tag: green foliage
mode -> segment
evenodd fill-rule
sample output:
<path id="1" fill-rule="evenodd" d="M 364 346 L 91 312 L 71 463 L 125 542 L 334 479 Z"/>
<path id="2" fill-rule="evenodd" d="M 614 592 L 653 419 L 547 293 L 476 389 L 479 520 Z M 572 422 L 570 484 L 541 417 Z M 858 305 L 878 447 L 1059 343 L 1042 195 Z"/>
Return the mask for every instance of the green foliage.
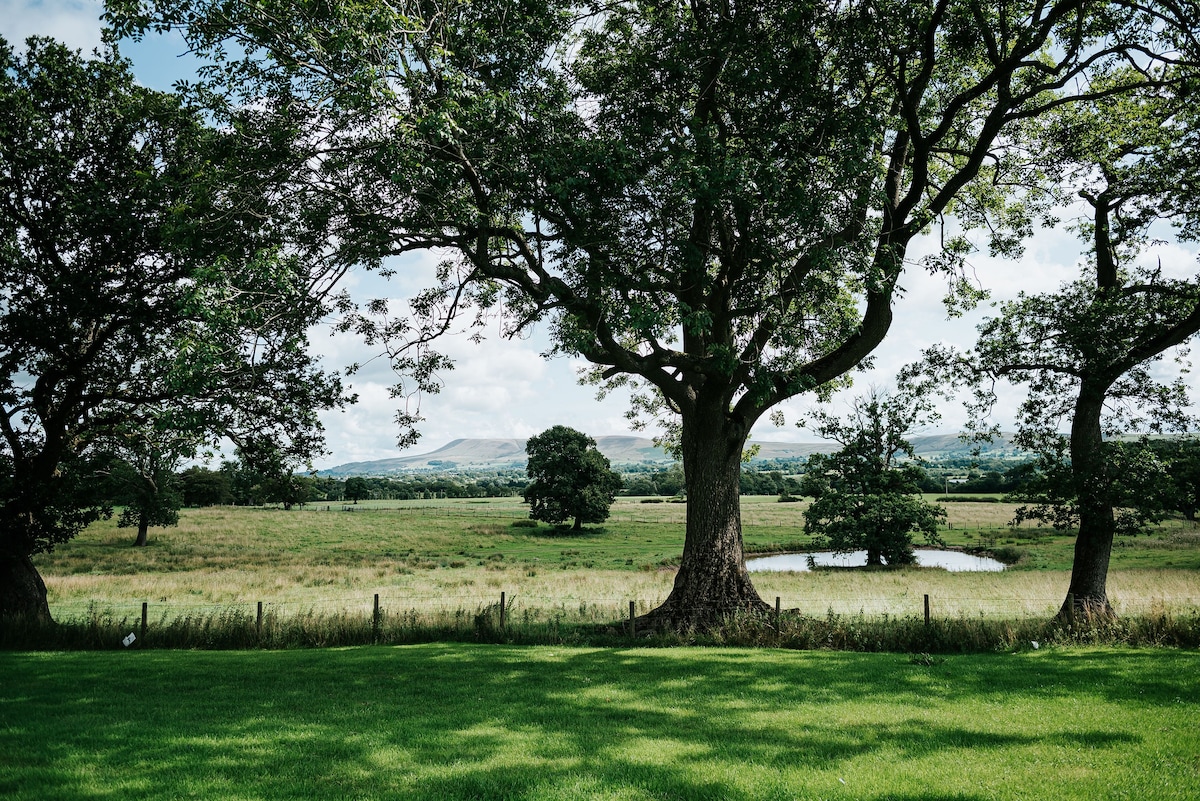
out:
<path id="1" fill-rule="evenodd" d="M 160 463 L 145 464 L 141 469 L 127 462 L 121 461 L 114 465 L 109 477 L 113 493 L 113 502 L 124 507 L 118 521 L 118 527 L 139 529 L 138 544 L 144 544 L 145 530 L 149 527 L 166 527 L 178 525 L 180 508 L 183 502 L 177 478 L 170 466 Z"/>
<path id="2" fill-rule="evenodd" d="M 927 5 L 891 0 L 869 4 L 749 1 L 731 4 L 488 0 L 472 4 L 258 4 L 200 0 L 112 0 L 108 17 L 120 35 L 180 30 L 192 52 L 211 59 L 198 92 L 221 121 L 258 146 L 255 174 L 283 184 L 269 194 L 312 242 L 337 242 L 342 266 L 431 249 L 448 254 L 433 283 L 399 315 L 380 302 L 342 319 L 383 348 L 402 378 L 396 397 L 437 392 L 450 361 L 432 346 L 439 335 L 464 326 L 480 337 L 494 315 L 507 336 L 543 322 L 552 334 L 552 352 L 585 358 L 601 388 L 632 387 L 635 418 L 662 416 L 678 432 L 690 492 L 721 493 L 720 513 L 690 518 L 684 546 L 708 552 L 683 559 L 684 569 L 739 575 L 737 543 L 719 533 L 737 528 L 736 471 L 706 478 L 712 462 L 739 457 L 754 423 L 797 394 L 827 397 L 884 340 L 914 238 L 951 214 L 960 225 L 988 231 L 992 252 L 1012 256 L 1053 200 L 1051 168 L 1033 141 L 1037 120 L 1056 109 L 1096 98 L 1157 91 L 1162 68 L 1195 27 L 1190 4 L 1156 6 L 1152 24 L 1136 4 L 1063 1 L 989 6 L 963 0 Z M 967 241 L 947 235 L 924 266 L 948 277 L 955 312 L 983 297 L 965 278 Z M 688 609 L 755 603 L 751 585 L 740 581 L 733 597 L 680 601 Z M 1137 62 L 1140 77 L 1115 84 L 1105 79 L 1113 63 Z M 404 443 L 413 441 L 420 412 L 398 414 Z M 687 577 L 676 585 L 683 593 L 729 584 Z"/>
<path id="3" fill-rule="evenodd" d="M 564 426 L 555 426 L 527 440 L 526 449 L 528 455 L 527 472 L 531 480 L 523 496 L 531 506 L 530 519 L 556 524 L 574 518 L 574 528 L 579 529 L 584 522 L 598 523 L 608 519 L 609 510 L 622 483 L 620 475 L 610 469 L 608 459 L 596 449 L 594 440 L 582 433 Z"/>
<path id="4" fill-rule="evenodd" d="M 1178 497 L 1178 489 L 1170 475 L 1168 466 L 1149 445 L 1146 438 L 1135 441 L 1107 441 L 1101 446 L 1106 478 L 1102 491 L 1104 500 L 1113 507 L 1113 532 L 1118 535 L 1133 535 L 1146 532 L 1150 526 L 1162 521 Z M 1029 520 L 1043 521 L 1062 531 L 1079 529 L 1081 517 L 1078 477 L 1070 462 L 1067 439 L 1062 437 L 1038 458 L 1021 489 L 1008 495 L 1005 499 L 1022 503 L 1014 512 L 1013 525 Z"/>
<path id="5" fill-rule="evenodd" d="M 942 508 L 926 503 L 919 495 L 921 474 L 910 444 L 903 438 L 916 425 L 937 418 L 929 402 L 910 395 L 876 393 L 856 401 L 848 419 L 844 422 L 822 411 L 815 412 L 815 432 L 844 446 L 835 455 L 815 454 L 810 458 L 800 489 L 815 500 L 805 511 L 805 531 L 819 537 L 818 543 L 839 552 L 867 550 L 867 565 L 903 565 L 915 563 L 911 534 L 921 532 L 928 543 L 942 543 L 938 528 L 947 515 Z"/>
<path id="6" fill-rule="evenodd" d="M 228 477 L 225 473 L 200 466 L 191 466 L 177 475 L 184 506 L 196 507 L 231 504 L 233 499 Z"/>
<path id="7" fill-rule="evenodd" d="M 369 498 L 371 493 L 370 488 L 366 480 L 361 477 L 351 477 L 346 480 L 344 488 L 344 495 L 346 499 L 356 503 L 360 500 Z"/>
<path id="8" fill-rule="evenodd" d="M 78 484 L 84 476 L 73 466 L 102 454 L 118 454 L 135 463 L 157 452 L 190 453 L 223 436 L 252 451 L 266 445 L 301 457 L 320 445 L 319 410 L 340 402 L 340 381 L 321 372 L 306 351 L 306 330 L 325 309 L 299 254 L 279 253 L 280 232 L 249 209 L 225 205 L 235 194 L 235 175 L 224 172 L 234 139 L 207 127 L 201 114 L 173 96 L 138 87 L 127 64 L 109 49 L 90 61 L 47 39 L 33 39 L 22 56 L 0 40 L 0 173 L 4 178 L 0 218 L 0 439 L 0 552 L 5 558 L 49 551 L 105 512 Z"/>

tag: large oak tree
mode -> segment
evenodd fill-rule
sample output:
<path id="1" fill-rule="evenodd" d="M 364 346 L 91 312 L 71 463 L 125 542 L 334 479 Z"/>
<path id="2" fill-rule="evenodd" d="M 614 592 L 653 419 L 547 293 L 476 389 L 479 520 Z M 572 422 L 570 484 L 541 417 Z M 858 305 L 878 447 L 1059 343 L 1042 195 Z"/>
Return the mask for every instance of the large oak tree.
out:
<path id="1" fill-rule="evenodd" d="M 195 447 L 227 436 L 247 450 L 302 458 L 321 445 L 318 411 L 339 401 L 339 380 L 320 371 L 306 351 L 305 331 L 324 310 L 324 269 L 272 245 L 282 238 L 248 202 L 229 203 L 236 190 L 237 142 L 213 129 L 176 97 L 137 86 L 127 63 L 110 49 L 89 60 L 47 39 L 30 39 L 23 55 L 0 39 L 0 615 L 19 614 L 49 619 L 46 588 L 30 557 L 64 542 L 110 510 L 100 494 L 106 455 L 138 456 L 146 443 L 191 441 Z"/>
<path id="2" fill-rule="evenodd" d="M 1200 145 L 1193 79 L 1148 97 L 1105 97 L 1047 118 L 1042 142 L 1061 172 L 1060 188 L 1075 192 L 1087 213 L 1077 228 L 1087 246 L 1079 278 L 1054 292 L 1025 295 L 1002 306 L 1001 315 L 983 323 L 969 370 L 983 376 L 1002 377 L 1026 387 L 1029 394 L 1019 408 L 1016 443 L 1041 455 L 1042 474 L 1031 506 L 1021 510 L 1022 516 L 1037 517 L 1077 531 L 1071 580 L 1061 614 L 1113 614 L 1105 586 L 1115 534 L 1133 532 L 1163 513 L 1170 480 L 1150 448 L 1111 439 L 1131 431 L 1186 430 L 1195 424 L 1187 413 L 1188 389 L 1181 379 L 1167 380 L 1156 369 L 1166 356 L 1200 332 L 1200 276 L 1167 269 L 1144 253 L 1158 234 L 1153 226 L 1175 221 L 1178 235 L 1195 240 L 1200 234 Z M 995 400 L 991 384 L 984 384 L 975 401 L 985 410 Z M 1140 80 L 1140 75 L 1127 73 L 1113 80 Z"/>
<path id="3" fill-rule="evenodd" d="M 689 503 L 683 553 L 673 592 L 645 623 L 682 626 L 712 622 L 733 611 L 764 608 L 744 566 L 738 492 L 741 454 L 751 426 L 787 398 L 828 388 L 864 361 L 887 334 L 912 240 L 947 213 L 994 224 L 996 248 L 1009 247 L 1029 226 L 1028 208 L 1005 200 L 1009 187 L 1035 181 L 1040 155 L 1026 148 L 1025 127 L 1042 113 L 1093 94 L 1093 77 L 1131 59 L 1152 71 L 1176 49 L 1173 37 L 1194 27 L 1192 4 L 1024 0 L 994 4 L 969 0 L 570 2 L 559 0 L 479 0 L 475 2 L 250 3 L 111 0 L 112 20 L 124 34 L 178 28 L 194 50 L 215 59 L 205 94 L 225 93 L 232 122 L 290 144 L 294 158 L 278 197 L 337 241 L 345 257 L 369 261 L 430 248 L 448 255 L 438 284 L 414 303 L 414 315 L 385 325 L 411 345 L 395 361 L 420 387 L 442 363 L 430 345 L 437 334 L 490 312 L 501 314 L 510 335 L 548 324 L 558 353 L 582 356 L 595 365 L 597 381 L 637 384 L 648 409 L 677 415 Z M 950 240 L 930 265 L 953 276 L 963 243 Z"/>

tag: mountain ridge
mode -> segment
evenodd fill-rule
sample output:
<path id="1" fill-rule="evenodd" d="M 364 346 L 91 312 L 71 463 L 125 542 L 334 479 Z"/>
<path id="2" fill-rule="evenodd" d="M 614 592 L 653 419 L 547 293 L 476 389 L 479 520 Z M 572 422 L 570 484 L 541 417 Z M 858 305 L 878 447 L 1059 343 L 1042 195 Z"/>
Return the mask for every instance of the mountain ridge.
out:
<path id="1" fill-rule="evenodd" d="M 458 438 L 430 452 L 384 459 L 346 463 L 318 471 L 322 475 L 335 477 L 352 476 L 382 476 L 469 470 L 525 469 L 525 438 Z M 600 451 L 607 457 L 614 468 L 673 463 L 672 459 L 649 438 L 626 435 L 609 435 L 594 438 Z M 759 450 L 749 464 L 779 459 L 804 459 L 815 453 L 829 453 L 838 449 L 838 444 L 829 442 L 787 443 L 750 441 Z M 953 455 L 967 455 L 972 446 L 962 441 L 957 434 L 931 434 L 910 437 L 917 454 L 928 458 Z M 1003 435 L 998 442 L 983 449 L 991 457 L 1014 456 L 1017 451 Z"/>

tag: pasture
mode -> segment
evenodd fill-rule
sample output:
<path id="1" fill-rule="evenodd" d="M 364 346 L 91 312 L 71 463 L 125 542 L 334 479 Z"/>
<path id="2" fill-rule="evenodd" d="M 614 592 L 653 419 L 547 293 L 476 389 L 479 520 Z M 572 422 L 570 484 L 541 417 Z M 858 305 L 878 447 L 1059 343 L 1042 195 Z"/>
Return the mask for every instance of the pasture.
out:
<path id="1" fill-rule="evenodd" d="M 219 508 L 184 510 L 179 528 L 153 529 L 147 548 L 131 548 L 132 533 L 105 521 L 36 561 L 48 584 L 52 612 L 60 619 L 104 613 L 117 619 L 138 617 L 144 601 L 152 618 L 253 609 L 262 601 L 274 615 L 339 612 L 370 613 L 375 594 L 387 612 L 472 613 L 499 601 L 502 591 L 513 614 L 553 614 L 591 621 L 621 619 L 633 600 L 640 611 L 653 607 L 668 594 L 683 541 L 684 505 L 621 498 L 608 522 L 576 533 L 547 526 L 513 526 L 528 515 L 518 499 L 452 500 L 354 505 L 314 505 L 301 510 Z M 810 615 L 915 615 L 923 612 L 923 596 L 929 594 L 934 616 L 1022 617 L 1051 615 L 1061 603 L 1068 583 L 1073 538 L 1047 529 L 1007 527 L 1013 507 L 1003 503 L 947 503 L 950 527 L 942 533 L 951 547 L 1005 547 L 1018 562 L 1003 574 L 954 573 L 933 569 L 891 571 L 839 570 L 810 573 L 755 574 L 763 598 Z M 1148 536 L 1119 539 L 1113 558 L 1109 591 L 1119 613 L 1139 614 L 1200 609 L 1200 529 L 1176 519 Z M 805 550 L 811 542 L 802 532 L 802 503 L 778 503 L 768 496 L 742 499 L 747 551 Z"/>

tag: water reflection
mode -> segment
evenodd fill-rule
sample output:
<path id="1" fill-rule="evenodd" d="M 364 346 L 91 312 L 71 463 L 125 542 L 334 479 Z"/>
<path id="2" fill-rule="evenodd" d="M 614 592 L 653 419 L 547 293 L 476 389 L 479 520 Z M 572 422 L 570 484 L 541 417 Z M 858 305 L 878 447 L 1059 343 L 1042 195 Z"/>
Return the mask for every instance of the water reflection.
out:
<path id="1" fill-rule="evenodd" d="M 810 570 L 810 557 L 817 567 L 858 567 L 866 565 L 866 550 L 841 554 L 822 552 L 783 554 L 746 560 L 747 569 L 752 572 L 767 571 L 791 571 L 802 572 Z M 931 549 L 916 549 L 917 564 L 924 567 L 939 567 L 952 572 L 997 572 L 1005 569 L 1005 565 L 997 560 L 961 552 Z"/>

